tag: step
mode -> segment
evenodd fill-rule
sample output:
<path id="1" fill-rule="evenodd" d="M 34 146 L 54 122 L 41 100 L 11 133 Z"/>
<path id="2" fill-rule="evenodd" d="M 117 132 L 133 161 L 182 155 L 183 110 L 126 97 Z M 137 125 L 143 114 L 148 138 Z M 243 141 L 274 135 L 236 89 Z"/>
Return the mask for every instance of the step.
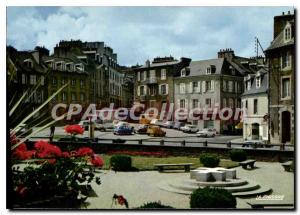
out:
<path id="1" fill-rule="evenodd" d="M 272 191 L 272 189 L 268 187 L 264 186 L 260 186 L 260 188 L 259 189 L 245 192 L 238 192 L 232 193 L 233 196 L 238 197 L 246 197 L 255 196 L 261 194 L 265 194 Z"/>
<path id="2" fill-rule="evenodd" d="M 224 187 L 239 186 L 247 184 L 247 180 L 243 179 L 228 179 L 225 181 L 206 182 L 197 181 L 193 179 L 189 179 L 187 180 L 183 180 L 182 183 L 194 186 L 205 186 L 220 187 Z"/>

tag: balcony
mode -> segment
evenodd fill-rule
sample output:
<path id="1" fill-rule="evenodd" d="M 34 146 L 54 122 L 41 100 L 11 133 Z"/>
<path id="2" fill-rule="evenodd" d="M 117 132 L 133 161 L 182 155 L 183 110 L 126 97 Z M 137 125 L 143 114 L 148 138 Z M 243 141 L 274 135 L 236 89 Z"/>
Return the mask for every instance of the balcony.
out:
<path id="1" fill-rule="evenodd" d="M 155 77 L 151 77 L 147 78 L 144 82 L 144 83 L 149 84 L 157 84 L 157 78 Z"/>

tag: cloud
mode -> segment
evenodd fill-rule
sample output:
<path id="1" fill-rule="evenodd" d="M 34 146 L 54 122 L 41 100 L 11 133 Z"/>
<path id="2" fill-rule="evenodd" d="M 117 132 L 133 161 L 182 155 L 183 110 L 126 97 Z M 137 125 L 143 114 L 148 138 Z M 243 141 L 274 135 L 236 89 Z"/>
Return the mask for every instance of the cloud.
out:
<path id="1" fill-rule="evenodd" d="M 158 56 L 172 55 L 178 58 L 182 56 L 189 57 L 195 60 L 215 58 L 219 49 L 232 47 L 238 55 L 249 56 L 254 56 L 254 37 L 257 36 L 265 49 L 272 39 L 273 31 L 273 17 L 283 11 L 292 10 L 292 8 L 282 7 L 7 7 L 7 43 L 14 46 L 18 49 L 31 49 L 38 45 L 43 45 L 52 51 L 54 46 L 61 40 L 78 39 L 85 41 L 103 41 L 117 53 L 120 64 L 131 65 L 145 62 L 146 59 Z"/>

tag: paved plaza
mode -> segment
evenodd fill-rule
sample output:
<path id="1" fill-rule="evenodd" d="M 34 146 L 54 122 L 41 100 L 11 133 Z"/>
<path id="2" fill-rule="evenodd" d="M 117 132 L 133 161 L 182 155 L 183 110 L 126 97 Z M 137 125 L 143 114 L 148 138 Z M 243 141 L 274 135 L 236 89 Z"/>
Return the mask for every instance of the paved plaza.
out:
<path id="1" fill-rule="evenodd" d="M 97 196 L 88 198 L 88 203 L 87 208 L 92 209 L 99 209 L 124 208 L 121 206 L 112 205 L 112 196 L 115 194 L 123 195 L 128 200 L 130 208 L 135 208 L 147 202 L 156 201 L 161 201 L 162 204 L 169 205 L 176 208 L 189 208 L 189 196 L 170 192 L 159 189 L 158 184 L 165 180 L 180 179 L 188 179 L 190 174 L 188 173 L 160 173 L 156 171 L 126 172 L 103 171 L 103 173 L 100 173 L 102 184 L 98 186 L 95 184 L 92 185 Z M 293 203 L 294 195 L 294 174 L 290 172 L 285 172 L 280 163 L 276 162 L 272 163 L 268 162 L 256 162 L 256 168 L 252 170 L 246 170 L 239 167 L 236 168 L 237 174 L 239 178 L 245 178 L 256 182 L 262 185 L 266 185 L 272 188 L 272 195 L 283 195 L 284 197 L 283 201 L 286 202 Z M 250 198 L 237 198 L 237 208 L 250 208 L 246 201 L 252 201 L 256 198 L 255 196 Z"/>

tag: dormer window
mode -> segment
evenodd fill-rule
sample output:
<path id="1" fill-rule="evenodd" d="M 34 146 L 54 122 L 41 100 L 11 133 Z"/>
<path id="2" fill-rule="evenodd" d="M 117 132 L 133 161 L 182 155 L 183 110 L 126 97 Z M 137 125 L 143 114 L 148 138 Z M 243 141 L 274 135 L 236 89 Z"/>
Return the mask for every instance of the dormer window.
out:
<path id="1" fill-rule="evenodd" d="M 261 84 L 261 78 L 260 77 L 256 77 L 256 88 L 260 88 Z"/>
<path id="2" fill-rule="evenodd" d="M 286 42 L 290 41 L 292 36 L 291 33 L 291 25 L 292 24 L 288 23 L 285 28 L 284 31 L 284 38 L 285 42 Z"/>
<path id="3" fill-rule="evenodd" d="M 186 75 L 186 70 L 184 69 L 182 70 L 181 71 L 181 77 L 185 77 Z"/>
<path id="4" fill-rule="evenodd" d="M 33 63 L 31 59 L 26 59 L 25 61 L 24 59 L 24 64 L 26 67 L 33 68 Z"/>
<path id="5" fill-rule="evenodd" d="M 206 70 L 206 74 L 211 74 L 211 67 L 208 67 Z"/>
<path id="6" fill-rule="evenodd" d="M 251 88 L 251 80 L 248 80 L 247 83 L 247 90 L 250 90 Z"/>

